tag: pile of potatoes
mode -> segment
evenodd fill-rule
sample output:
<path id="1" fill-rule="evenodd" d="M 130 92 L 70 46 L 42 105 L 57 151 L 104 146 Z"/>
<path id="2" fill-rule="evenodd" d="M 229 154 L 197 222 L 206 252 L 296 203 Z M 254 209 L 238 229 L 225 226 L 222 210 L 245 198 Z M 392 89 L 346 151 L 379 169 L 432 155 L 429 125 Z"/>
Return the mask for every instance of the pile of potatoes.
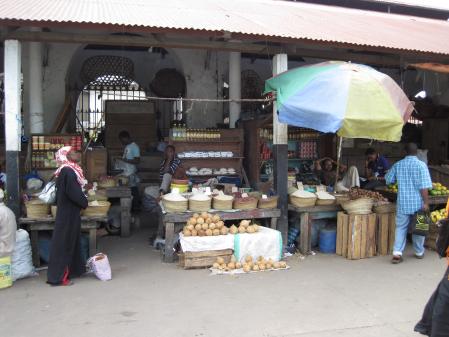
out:
<path id="1" fill-rule="evenodd" d="M 236 259 L 233 254 L 229 263 L 226 263 L 223 257 L 218 257 L 216 261 L 213 265 L 212 267 L 219 270 L 226 271 L 231 271 L 237 269 L 241 269 L 242 267 L 242 265 L 239 261 L 238 263 Z"/>
<path id="2" fill-rule="evenodd" d="M 260 227 L 256 224 L 252 224 L 251 226 L 251 221 L 249 220 L 241 220 L 239 226 L 232 225 L 229 229 L 229 233 L 234 234 L 238 234 L 249 233 L 249 234 L 258 232 L 259 228 Z"/>
<path id="3" fill-rule="evenodd" d="M 211 236 L 226 235 L 229 233 L 229 229 L 225 226 L 223 222 L 218 215 L 214 215 L 204 212 L 200 214 L 202 215 L 196 213 L 189 219 L 184 227 L 183 231 L 183 235 L 187 237 L 190 236 Z"/>
<path id="4" fill-rule="evenodd" d="M 225 261 L 222 257 L 218 257 L 216 262 L 213 264 L 213 268 L 223 271 L 231 271 L 237 269 L 243 269 L 243 271 L 247 273 L 253 271 L 262 271 L 269 270 L 284 269 L 288 267 L 285 261 L 275 262 L 271 259 L 266 260 L 265 258 L 261 256 L 254 262 L 252 256 L 247 256 L 244 263 L 237 262 L 233 255 L 229 263 L 225 263 Z"/>

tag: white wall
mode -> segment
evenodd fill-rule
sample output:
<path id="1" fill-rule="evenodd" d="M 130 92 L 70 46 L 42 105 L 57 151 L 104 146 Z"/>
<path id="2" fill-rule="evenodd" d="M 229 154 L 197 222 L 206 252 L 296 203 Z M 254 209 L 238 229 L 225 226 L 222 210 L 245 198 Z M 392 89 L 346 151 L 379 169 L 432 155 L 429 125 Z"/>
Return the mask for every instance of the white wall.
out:
<path id="1" fill-rule="evenodd" d="M 135 64 L 135 78 L 140 85 L 147 89 L 148 93 L 152 95 L 148 88 L 150 83 L 157 71 L 163 68 L 174 68 L 183 73 L 186 79 L 188 98 L 222 98 L 223 83 L 228 81 L 228 66 L 229 56 L 227 52 L 179 49 L 168 49 L 169 54 L 162 58 L 159 54 L 144 52 L 132 52 L 93 50 L 86 50 L 80 44 L 71 44 L 54 43 L 46 44 L 44 48 L 47 52 L 44 56 L 46 63 L 44 67 L 44 100 L 45 130 L 49 131 L 52 126 L 56 116 L 62 108 L 65 99 L 66 87 L 82 87 L 83 84 L 79 76 L 82 64 L 87 58 L 97 55 L 115 55 L 129 57 Z M 184 108 L 187 112 L 188 125 L 200 128 L 207 127 L 212 127 L 223 121 L 223 117 L 227 112 L 227 104 L 210 102 L 199 102 L 197 103 L 185 103 Z M 248 58 L 242 58 L 242 71 L 251 69 L 258 73 L 262 81 L 272 76 L 272 64 L 270 58 L 257 59 L 253 62 Z M 420 79 L 416 80 L 416 72 L 405 72 L 405 89 L 409 95 L 416 93 L 423 83 Z M 305 62 L 289 62 L 289 69 L 306 64 L 318 62 L 321 60 L 305 58 Z M 157 103 L 164 114 L 171 114 L 171 104 Z M 27 76 L 27 49 L 25 45 L 23 60 L 23 66 L 24 75 Z M 391 75 L 400 83 L 400 74 L 396 71 L 381 69 Z M 28 111 L 28 104 L 25 93 L 24 111 Z M 25 129 L 29 128 L 25 118 Z"/>
<path id="2" fill-rule="evenodd" d="M 79 76 L 83 62 L 90 57 L 98 55 L 114 55 L 127 57 L 133 61 L 136 81 L 147 90 L 149 95 L 153 95 L 149 90 L 149 84 L 158 70 L 165 68 L 174 68 L 185 75 L 187 87 L 187 98 L 221 98 L 224 77 L 227 70 L 227 53 L 211 52 L 209 56 L 205 51 L 178 49 L 168 49 L 169 54 L 162 58 L 160 54 L 144 52 L 130 52 L 95 50 L 85 50 L 83 46 L 76 44 L 49 44 L 48 49 L 48 63 L 44 68 L 44 95 L 45 129 L 47 133 L 51 128 L 56 116 L 63 107 L 67 86 L 71 88 L 82 88 L 84 84 Z M 223 103 L 195 103 L 192 107 L 190 103 L 185 103 L 183 109 L 189 109 L 187 116 L 188 123 L 197 127 L 213 127 L 223 119 Z M 171 113 L 171 104 L 160 104 L 161 109 L 165 113 Z"/>

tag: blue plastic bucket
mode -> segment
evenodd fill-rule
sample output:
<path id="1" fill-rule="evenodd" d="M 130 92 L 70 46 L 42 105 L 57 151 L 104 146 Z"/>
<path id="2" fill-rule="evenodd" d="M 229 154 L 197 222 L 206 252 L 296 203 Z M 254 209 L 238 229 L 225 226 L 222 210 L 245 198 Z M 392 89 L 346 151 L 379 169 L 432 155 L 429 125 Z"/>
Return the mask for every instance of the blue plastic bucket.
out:
<path id="1" fill-rule="evenodd" d="M 321 229 L 319 235 L 319 248 L 322 253 L 333 254 L 336 252 L 336 229 Z"/>

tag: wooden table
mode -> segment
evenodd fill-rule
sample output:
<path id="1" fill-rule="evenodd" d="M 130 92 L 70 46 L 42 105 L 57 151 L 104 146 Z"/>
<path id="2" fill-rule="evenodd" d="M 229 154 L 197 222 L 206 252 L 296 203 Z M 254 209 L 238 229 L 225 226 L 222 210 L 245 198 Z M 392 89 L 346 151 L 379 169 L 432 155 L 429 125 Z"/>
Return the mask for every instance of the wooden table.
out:
<path id="1" fill-rule="evenodd" d="M 184 212 L 182 213 L 169 213 L 163 214 L 163 221 L 165 228 L 165 247 L 163 253 L 162 260 L 165 262 L 174 262 L 174 240 L 175 232 L 180 231 L 187 221 L 194 213 L 188 212 Z M 277 227 L 277 219 L 280 217 L 281 213 L 279 209 L 256 209 L 252 210 L 244 210 L 232 212 L 223 212 L 219 211 L 210 213 L 219 216 L 223 221 L 228 220 L 262 219 L 265 218 L 271 219 L 271 228 L 276 229 Z"/>
<path id="2" fill-rule="evenodd" d="M 106 188 L 106 196 L 109 198 L 116 198 L 120 199 L 121 211 L 121 237 L 129 237 L 130 235 L 131 212 L 132 202 L 132 197 L 131 188 L 127 186 L 120 186 L 116 187 Z"/>
<path id="3" fill-rule="evenodd" d="M 28 218 L 19 218 L 19 224 L 25 227 L 30 233 L 30 238 L 32 250 L 33 262 L 35 267 L 40 267 L 40 259 L 38 245 L 39 234 L 37 233 L 40 231 L 52 231 L 54 227 L 55 218 L 51 217 L 34 219 Z M 89 232 L 89 256 L 93 256 L 96 251 L 96 231 L 99 226 L 101 222 L 107 222 L 107 217 L 81 217 L 81 230 L 84 231 Z"/>
<path id="4" fill-rule="evenodd" d="M 289 204 L 288 208 L 289 212 L 297 213 L 300 218 L 300 244 L 299 249 L 301 253 L 305 255 L 310 254 L 311 250 L 311 241 L 312 219 L 321 219 L 336 218 L 338 212 L 342 210 L 340 205 L 321 206 L 305 207 L 296 207 Z"/>

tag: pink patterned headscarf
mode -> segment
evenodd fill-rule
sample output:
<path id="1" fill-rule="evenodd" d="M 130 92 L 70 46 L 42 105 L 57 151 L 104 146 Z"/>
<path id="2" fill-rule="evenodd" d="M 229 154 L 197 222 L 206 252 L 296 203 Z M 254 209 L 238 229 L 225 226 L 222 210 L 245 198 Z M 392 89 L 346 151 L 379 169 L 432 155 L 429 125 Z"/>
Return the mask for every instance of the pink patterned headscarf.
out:
<path id="1" fill-rule="evenodd" d="M 67 146 L 63 147 L 57 151 L 55 156 L 58 166 L 59 166 L 55 173 L 55 176 L 58 177 L 61 171 L 64 167 L 68 167 L 72 169 L 75 173 L 77 177 L 77 180 L 81 187 L 85 187 L 83 186 L 87 184 L 87 181 L 84 176 L 82 168 L 76 163 L 72 161 L 71 161 L 67 158 L 68 154 L 72 151 L 72 147 L 70 146 Z"/>

